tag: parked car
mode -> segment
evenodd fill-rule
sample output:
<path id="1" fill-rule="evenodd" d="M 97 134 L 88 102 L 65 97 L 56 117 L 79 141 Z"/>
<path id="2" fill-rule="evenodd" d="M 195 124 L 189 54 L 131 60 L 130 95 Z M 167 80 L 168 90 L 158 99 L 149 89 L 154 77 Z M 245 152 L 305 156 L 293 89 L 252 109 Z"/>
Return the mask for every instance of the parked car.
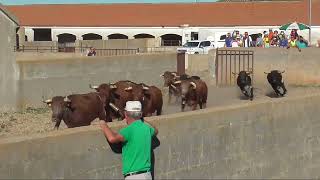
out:
<path id="1" fill-rule="evenodd" d="M 189 41 L 183 45 L 183 47 L 176 48 L 178 53 L 195 54 L 208 54 L 209 50 L 213 49 L 215 46 L 214 47 L 214 42 L 210 41 L 206 41 L 192 40 L 194 41 Z"/>

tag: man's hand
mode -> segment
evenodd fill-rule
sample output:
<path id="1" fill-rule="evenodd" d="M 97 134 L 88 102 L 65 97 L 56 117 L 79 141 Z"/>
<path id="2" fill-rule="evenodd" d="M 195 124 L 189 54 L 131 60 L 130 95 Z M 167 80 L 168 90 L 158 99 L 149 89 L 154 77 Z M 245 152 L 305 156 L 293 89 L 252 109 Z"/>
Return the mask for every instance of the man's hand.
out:
<path id="1" fill-rule="evenodd" d="M 99 123 L 102 130 L 110 143 L 113 143 L 124 142 L 124 137 L 118 133 L 111 130 L 107 124 L 104 120 L 100 120 Z"/>

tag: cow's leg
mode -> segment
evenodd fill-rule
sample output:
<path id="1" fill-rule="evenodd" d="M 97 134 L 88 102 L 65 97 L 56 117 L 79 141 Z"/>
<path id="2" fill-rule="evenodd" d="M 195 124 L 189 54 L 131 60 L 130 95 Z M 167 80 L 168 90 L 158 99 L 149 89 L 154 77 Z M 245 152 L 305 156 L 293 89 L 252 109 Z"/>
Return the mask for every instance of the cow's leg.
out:
<path id="1" fill-rule="evenodd" d="M 192 105 L 192 109 L 193 111 L 197 109 L 197 103 L 195 103 Z"/>
<path id="2" fill-rule="evenodd" d="M 169 90 L 168 103 L 169 104 L 170 104 L 172 96 L 172 91 L 171 93 L 170 88 Z"/>
<path id="3" fill-rule="evenodd" d="M 285 86 L 283 82 L 282 85 L 281 85 L 283 89 L 284 93 L 283 94 L 284 96 L 287 92 L 287 88 L 286 90 Z"/>
<path id="4" fill-rule="evenodd" d="M 59 127 L 61 122 L 61 119 L 57 119 L 54 129 L 58 130 Z"/>
<path id="5" fill-rule="evenodd" d="M 181 111 L 184 112 L 185 106 L 185 104 L 183 102 L 181 105 Z"/>
<path id="6" fill-rule="evenodd" d="M 160 107 L 155 111 L 157 111 L 156 114 L 157 116 L 161 115 L 162 111 L 162 107 Z"/>

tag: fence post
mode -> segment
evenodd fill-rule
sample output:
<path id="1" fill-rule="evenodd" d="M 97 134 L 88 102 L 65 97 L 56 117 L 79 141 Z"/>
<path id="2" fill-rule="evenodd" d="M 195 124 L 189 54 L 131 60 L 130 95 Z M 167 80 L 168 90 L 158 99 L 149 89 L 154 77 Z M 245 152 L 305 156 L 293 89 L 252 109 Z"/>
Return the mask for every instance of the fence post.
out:
<path id="1" fill-rule="evenodd" d="M 185 54 L 184 52 L 182 53 L 177 53 L 177 74 L 180 75 L 185 74 Z"/>

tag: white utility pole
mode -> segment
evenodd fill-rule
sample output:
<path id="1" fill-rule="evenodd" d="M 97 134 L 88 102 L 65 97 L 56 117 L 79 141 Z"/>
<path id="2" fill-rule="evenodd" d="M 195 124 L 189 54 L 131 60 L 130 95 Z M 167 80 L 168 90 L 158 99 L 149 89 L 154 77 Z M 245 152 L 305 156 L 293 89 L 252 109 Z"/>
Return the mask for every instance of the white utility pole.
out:
<path id="1" fill-rule="evenodd" d="M 309 43 L 311 46 L 311 33 L 312 19 L 312 0 L 309 0 L 309 29 L 310 27 L 309 32 Z"/>

